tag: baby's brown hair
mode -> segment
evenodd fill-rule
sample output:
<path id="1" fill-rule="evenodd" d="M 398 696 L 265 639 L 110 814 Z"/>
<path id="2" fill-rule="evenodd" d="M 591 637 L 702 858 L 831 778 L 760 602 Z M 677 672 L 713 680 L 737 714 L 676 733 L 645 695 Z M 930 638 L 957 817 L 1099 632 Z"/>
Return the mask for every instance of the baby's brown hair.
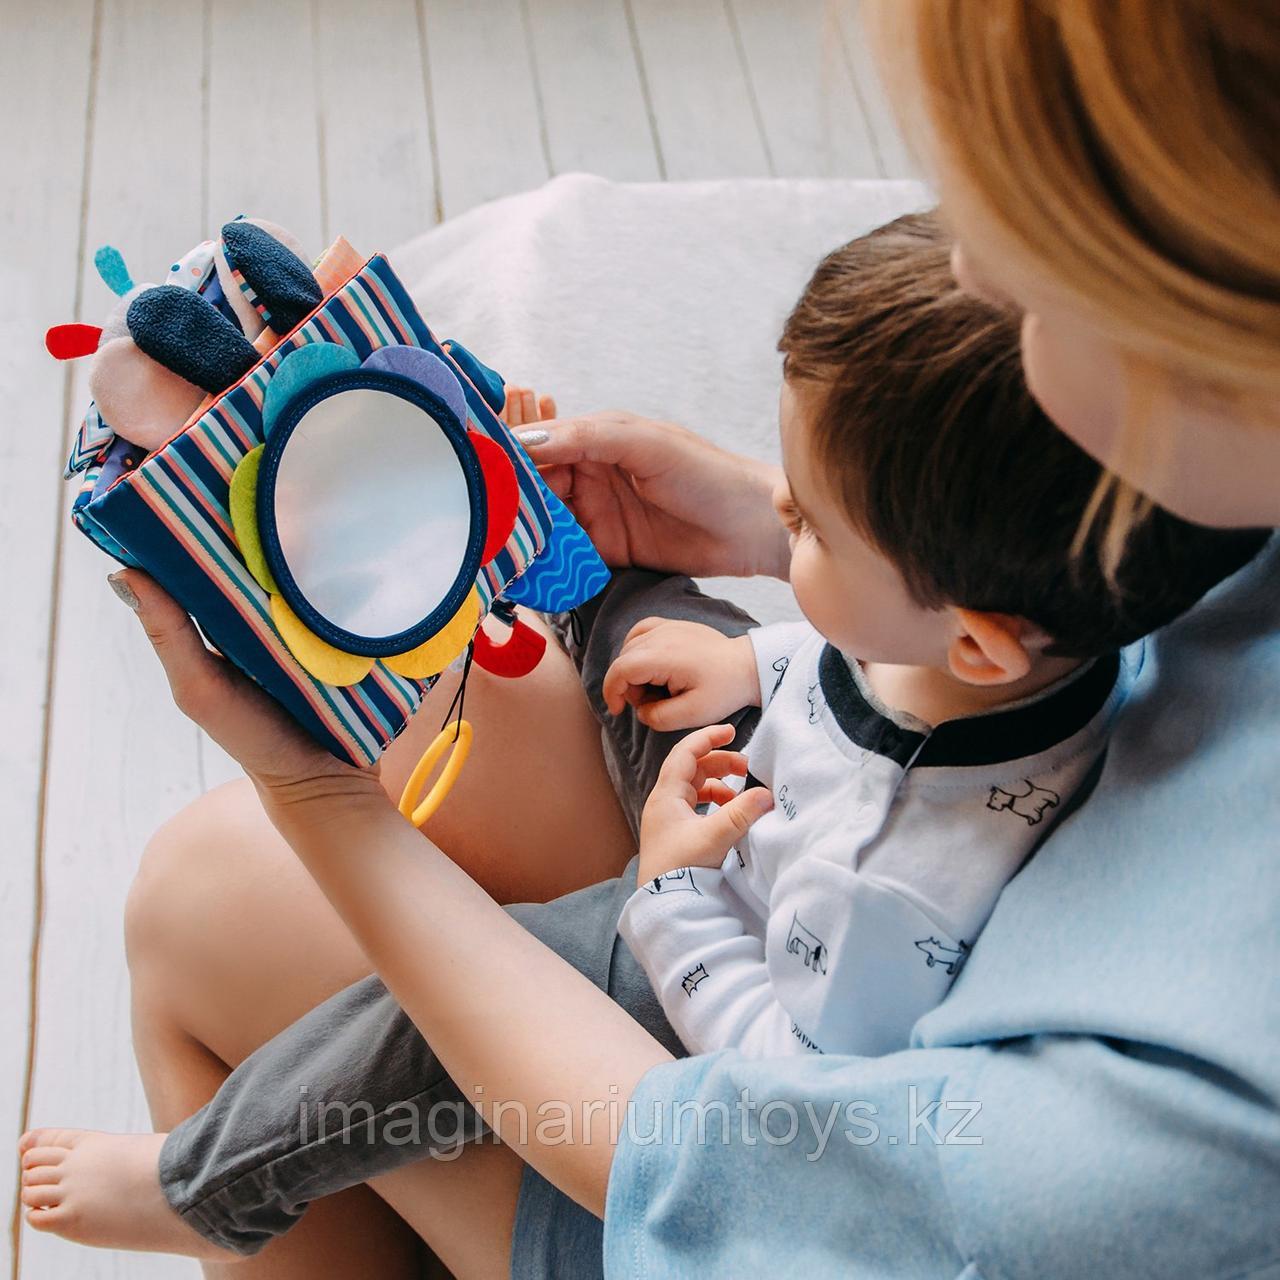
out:
<path id="1" fill-rule="evenodd" d="M 818 267 L 787 322 L 780 343 L 786 379 L 810 388 L 809 446 L 852 523 L 898 567 L 917 603 L 1016 615 L 1037 624 L 1053 638 L 1050 654 L 1086 658 L 1115 650 L 1172 621 L 1258 553 L 1270 531 L 1209 529 L 1153 507 L 1131 530 L 1115 568 L 1104 563 L 1105 529 L 1096 521 L 1078 538 L 1103 469 L 1049 420 L 1028 392 L 1021 365 L 1019 316 L 959 290 L 950 271 L 950 240 L 935 214 L 913 214 L 898 219 L 830 253 Z"/>

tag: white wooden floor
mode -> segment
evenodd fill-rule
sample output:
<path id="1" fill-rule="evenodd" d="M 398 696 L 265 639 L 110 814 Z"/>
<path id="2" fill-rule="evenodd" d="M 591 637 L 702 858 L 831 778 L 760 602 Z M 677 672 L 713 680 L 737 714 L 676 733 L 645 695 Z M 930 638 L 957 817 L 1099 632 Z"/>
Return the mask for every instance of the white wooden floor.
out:
<path id="1" fill-rule="evenodd" d="M 31 1279 L 185 1276 L 193 1269 L 170 1259 L 80 1251 L 18 1228 L 12 1143 L 27 1124 L 55 1122 L 120 1129 L 148 1127 L 130 1050 L 121 915 L 133 869 L 148 835 L 181 805 L 233 773 L 230 763 L 173 709 L 153 656 L 102 580 L 113 563 L 70 527 L 62 464 L 86 397 L 83 369 L 53 364 L 41 341 L 51 323 L 100 320 L 109 299 L 90 262 L 96 245 L 116 243 L 141 277 L 239 211 L 260 212 L 294 229 L 309 247 L 341 231 L 362 248 L 387 248 L 475 204 L 577 169 L 635 181 L 730 176 L 904 176 L 909 166 L 874 83 L 854 14 L 834 0 L 189 0 L 0 0 L 0 298 L 10 299 L 0 312 L 0 464 L 7 479 L 0 511 L 3 706 L 10 726 L 0 746 L 4 822 L 0 862 L 0 1201 L 13 1207 L 12 1275 Z"/>

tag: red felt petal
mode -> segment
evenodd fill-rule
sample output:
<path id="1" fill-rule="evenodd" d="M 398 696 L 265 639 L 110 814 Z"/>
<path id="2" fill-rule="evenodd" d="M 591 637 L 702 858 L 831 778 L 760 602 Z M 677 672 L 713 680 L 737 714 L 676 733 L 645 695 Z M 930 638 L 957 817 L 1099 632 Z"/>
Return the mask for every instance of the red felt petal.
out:
<path id="1" fill-rule="evenodd" d="M 98 348 L 102 335 L 102 330 L 99 326 L 77 323 L 70 323 L 51 327 L 45 334 L 45 343 L 48 351 L 55 358 L 61 360 L 71 359 L 94 353 Z"/>
<path id="2" fill-rule="evenodd" d="M 481 563 L 487 563 L 502 549 L 513 531 L 519 508 L 519 488 L 513 465 L 501 445 L 489 437 L 472 430 L 467 433 L 476 453 L 485 483 L 488 506 L 488 521 Z"/>
<path id="3" fill-rule="evenodd" d="M 516 678 L 526 675 L 537 666 L 546 648 L 546 635 L 517 619 L 507 640 L 500 644 L 495 643 L 482 627 L 475 632 L 473 656 L 475 663 L 490 673 L 501 677 Z"/>

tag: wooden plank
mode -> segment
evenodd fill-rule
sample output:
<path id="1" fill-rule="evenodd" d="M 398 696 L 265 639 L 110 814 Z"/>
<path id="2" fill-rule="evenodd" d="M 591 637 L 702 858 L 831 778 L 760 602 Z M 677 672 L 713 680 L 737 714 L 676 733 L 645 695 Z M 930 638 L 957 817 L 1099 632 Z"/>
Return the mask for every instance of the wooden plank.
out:
<path id="1" fill-rule="evenodd" d="M 203 234 L 212 235 L 226 221 L 242 213 L 268 218 L 293 232 L 313 257 L 323 249 L 328 229 L 324 225 L 325 192 L 322 182 L 313 12 L 310 0 L 273 0 L 269 5 L 250 0 L 222 0 L 205 10 L 207 31 L 207 109 L 208 167 L 202 214 Z M 144 27 L 157 34 L 163 26 L 154 16 Z"/>
<path id="2" fill-rule="evenodd" d="M 579 0 L 524 0 L 540 89 L 552 173 L 585 171 L 616 180 L 655 181 L 664 175 L 623 0 L 595 0 L 585 5 Z"/>
<path id="3" fill-rule="evenodd" d="M 308 255 L 319 254 L 328 240 L 318 81 L 316 20 L 310 0 L 275 0 L 268 6 L 250 0 L 221 0 L 204 8 L 206 98 L 202 108 L 208 158 L 201 199 L 201 234 L 214 235 L 222 223 L 241 213 L 266 217 L 295 233 Z M 196 757 L 196 784 L 201 791 L 241 774 L 238 766 L 205 735 L 200 733 Z M 160 20 L 153 13 L 149 26 L 157 29 Z"/>
<path id="4" fill-rule="evenodd" d="M 129 1033 L 129 991 L 123 953 L 123 903 L 142 847 L 158 825 L 199 791 L 198 734 L 173 706 L 160 668 L 133 619 L 102 581 L 114 562 L 74 531 L 66 536 L 58 596 L 46 834 L 47 893 L 32 1121 L 140 1131 L 150 1127 L 134 1064 Z M 170 0 L 161 14 L 149 0 L 102 0 L 99 89 L 91 136 L 92 158 L 87 207 L 88 249 L 108 241 L 120 247 L 137 280 L 154 279 L 172 258 L 202 237 L 202 73 L 205 31 L 200 0 Z M 82 1250 L 49 1236 L 26 1234 L 22 1274 L 35 1278 L 74 1275 L 79 1280 L 136 1280 L 194 1274 L 194 1268 L 170 1258 Z M 82 282 L 84 319 L 97 320 L 111 299 L 86 262 Z M 86 391 L 78 376 L 74 404 L 81 409 Z"/>
<path id="5" fill-rule="evenodd" d="M 729 14 L 719 0 L 628 0 L 660 145 L 668 179 L 681 180 L 736 176 L 770 176 L 772 167 Z"/>
<path id="6" fill-rule="evenodd" d="M 872 178 L 879 175 L 878 157 L 844 50 L 837 12 L 828 0 L 795 0 L 783 7 L 771 0 L 725 0 L 737 30 L 775 174 L 780 177 Z"/>
<path id="7" fill-rule="evenodd" d="M 418 9 L 413 0 L 377 0 L 354 7 L 342 0 L 319 0 L 318 49 L 319 96 L 323 118 L 323 158 L 327 178 L 330 236 L 342 234 L 363 251 L 386 251 L 437 223 L 440 216 L 433 167 L 431 128 Z"/>
<path id="8" fill-rule="evenodd" d="M 222 0 L 204 9 L 206 84 L 203 125 L 208 155 L 201 205 L 203 235 L 214 235 L 222 223 L 241 213 L 266 217 L 295 233 L 308 255 L 317 255 L 329 240 L 318 83 L 317 26 L 311 0 L 275 0 L 268 6 L 250 0 Z M 197 782 L 201 791 L 241 774 L 238 766 L 202 733 L 197 751 Z M 278 120 L 287 120 L 287 129 L 275 125 Z M 150 26 L 160 25 L 153 14 Z"/>
<path id="9" fill-rule="evenodd" d="M 0 799 L 5 815 L 5 835 L 0 863 L 0 1060 L 0 1196 L 7 1224 L 18 1209 L 15 1143 L 25 1124 L 31 1002 L 39 884 L 50 633 L 59 535 L 63 519 L 63 423 L 69 371 L 49 358 L 41 338 L 47 326 L 75 320 L 88 93 L 91 87 L 92 0 L 74 0 L 47 12 L 28 5 L 8 5 L 0 49 L 0 118 L 11 123 L 0 135 L 0 167 L 11 179 L 0 186 L 0 294 L 7 300 L 0 321 L 0 380 L 10 424 L 0 435 L 0 466 L 11 481 L 0 509 L 0 539 L 9 552 L 0 559 L 0 592 L 8 603 L 3 624 L 4 663 L 0 686 L 8 727 L 0 745 Z M 16 1270 L 19 1236 L 10 1236 L 11 1270 Z"/>
<path id="10" fill-rule="evenodd" d="M 843 48 L 857 94 L 862 105 L 873 140 L 881 175 L 888 178 L 917 178 L 921 176 L 920 168 L 904 142 L 872 57 L 859 0 L 836 1 L 835 7 Z"/>
<path id="11" fill-rule="evenodd" d="M 424 36 L 434 122 L 442 216 L 450 218 L 483 201 L 535 187 L 550 177 L 550 165 L 520 0 L 489 0 L 481 6 L 466 0 L 420 0 L 424 21 Z"/>

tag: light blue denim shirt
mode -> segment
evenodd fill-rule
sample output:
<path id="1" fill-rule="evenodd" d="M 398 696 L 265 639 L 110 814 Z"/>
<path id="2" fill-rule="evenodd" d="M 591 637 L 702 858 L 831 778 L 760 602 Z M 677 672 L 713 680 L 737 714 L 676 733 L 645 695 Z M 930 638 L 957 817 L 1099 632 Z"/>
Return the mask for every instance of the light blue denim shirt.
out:
<path id="1" fill-rule="evenodd" d="M 605 1222 L 606 1271 L 609 1276 L 804 1276 L 985 1278 L 1280 1277 L 1280 540 L 1274 540 L 1256 562 L 1152 641 L 1112 743 L 1100 784 L 1087 805 L 1065 820 L 1005 892 L 948 999 L 917 1022 L 910 1049 L 888 1057 L 749 1060 L 730 1050 L 656 1068 L 642 1080 L 613 1166 Z"/>

